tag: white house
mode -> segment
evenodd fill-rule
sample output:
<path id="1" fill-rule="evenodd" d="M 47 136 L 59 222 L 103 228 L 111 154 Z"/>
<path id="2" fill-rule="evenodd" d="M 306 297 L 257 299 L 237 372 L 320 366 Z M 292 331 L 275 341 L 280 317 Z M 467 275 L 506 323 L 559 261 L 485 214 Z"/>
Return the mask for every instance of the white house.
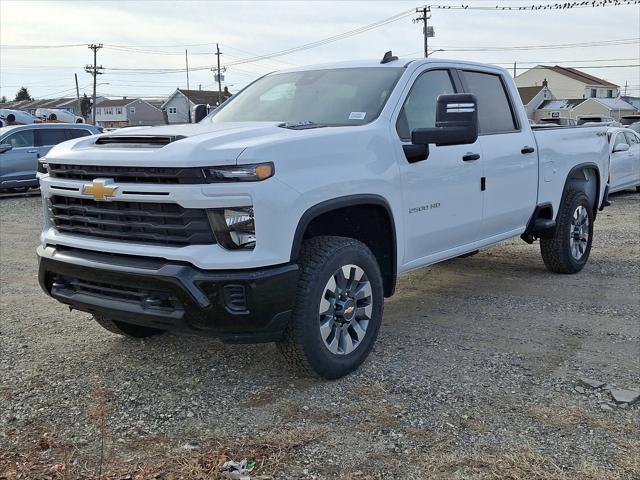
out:
<path id="1" fill-rule="evenodd" d="M 622 116 L 635 114 L 639 111 L 632 105 L 619 98 L 589 98 L 587 99 L 559 100 L 551 100 L 543 102 L 534 114 L 534 120 L 538 121 L 543 118 L 566 117 L 577 119 L 583 116 L 598 116 L 609 117 L 619 120 Z"/>
<path id="2" fill-rule="evenodd" d="M 564 99 L 609 98 L 615 98 L 619 92 L 619 86 L 607 81 L 575 69 L 558 66 L 549 66 L 539 65 L 515 77 L 516 85 L 519 87 L 542 86 L 545 81 L 551 86 L 556 97 Z"/>
<path id="3" fill-rule="evenodd" d="M 161 108 L 167 113 L 168 124 L 194 122 L 193 114 L 193 110 L 196 105 L 201 104 L 207 105 L 215 107 L 231 96 L 226 86 L 221 95 L 216 91 L 176 89 L 164 103 Z M 189 117 L 189 111 L 191 111 L 191 120 Z"/>
<path id="4" fill-rule="evenodd" d="M 544 81 L 542 86 L 519 87 L 518 92 L 527 112 L 527 116 L 533 120 L 535 111 L 539 108 L 541 104 L 548 100 L 551 100 L 555 98 L 549 89 L 547 83 Z"/>

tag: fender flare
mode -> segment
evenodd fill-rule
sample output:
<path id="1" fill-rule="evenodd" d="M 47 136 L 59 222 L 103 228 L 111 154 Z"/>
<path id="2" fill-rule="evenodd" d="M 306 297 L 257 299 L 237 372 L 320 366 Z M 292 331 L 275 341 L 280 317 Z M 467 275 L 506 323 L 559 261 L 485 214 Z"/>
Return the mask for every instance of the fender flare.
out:
<path id="1" fill-rule="evenodd" d="M 602 202 L 600 196 L 601 180 L 601 176 L 599 167 L 596 163 L 592 162 L 587 162 L 576 165 L 568 172 L 563 188 L 561 202 L 564 195 L 567 190 L 567 186 L 569 182 L 571 176 L 575 173 L 581 170 L 587 169 L 591 169 L 595 170 L 596 174 L 596 189 L 595 193 L 596 197 L 594 200 L 593 208 L 594 212 L 598 210 Z"/>
<path id="2" fill-rule="evenodd" d="M 374 205 L 384 208 L 388 216 L 391 226 L 391 268 L 392 282 L 391 293 L 395 287 L 395 278 L 397 274 L 397 236 L 394 216 L 391 208 L 387 200 L 382 196 L 375 194 L 354 194 L 327 200 L 317 204 L 307 209 L 301 217 L 296 228 L 292 245 L 290 260 L 292 262 L 296 262 L 301 252 L 305 232 L 313 220 L 325 213 L 335 210 L 347 207 L 366 205 Z"/>

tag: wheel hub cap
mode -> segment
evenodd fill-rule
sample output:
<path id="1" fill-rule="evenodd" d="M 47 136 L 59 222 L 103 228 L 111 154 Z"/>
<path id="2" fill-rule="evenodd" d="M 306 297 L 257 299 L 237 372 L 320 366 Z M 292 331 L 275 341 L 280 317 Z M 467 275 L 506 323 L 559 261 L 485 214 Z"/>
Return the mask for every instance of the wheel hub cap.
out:
<path id="1" fill-rule="evenodd" d="M 589 218 L 587 210 L 584 206 L 581 205 L 576 208 L 572 217 L 570 232 L 570 247 L 572 256 L 576 260 L 580 260 L 585 254 L 587 249 L 589 238 Z"/>
<path id="2" fill-rule="evenodd" d="M 319 308 L 319 324 L 321 337 L 326 347 L 331 353 L 339 355 L 346 355 L 358 348 L 366 334 L 373 309 L 371 284 L 362 268 L 351 264 L 339 268 L 329 279 L 324 289 Z"/>

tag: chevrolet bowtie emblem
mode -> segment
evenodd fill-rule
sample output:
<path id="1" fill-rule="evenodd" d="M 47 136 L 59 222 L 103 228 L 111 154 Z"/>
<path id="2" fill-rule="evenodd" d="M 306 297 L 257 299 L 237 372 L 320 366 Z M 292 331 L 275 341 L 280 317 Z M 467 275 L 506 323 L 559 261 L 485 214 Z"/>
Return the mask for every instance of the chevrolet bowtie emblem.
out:
<path id="1" fill-rule="evenodd" d="M 95 179 L 92 184 L 88 184 L 83 186 L 82 194 L 92 195 L 95 200 L 102 201 L 108 201 L 114 196 L 116 191 L 118 187 L 114 186 L 113 188 L 107 185 L 114 180 L 111 179 Z"/>

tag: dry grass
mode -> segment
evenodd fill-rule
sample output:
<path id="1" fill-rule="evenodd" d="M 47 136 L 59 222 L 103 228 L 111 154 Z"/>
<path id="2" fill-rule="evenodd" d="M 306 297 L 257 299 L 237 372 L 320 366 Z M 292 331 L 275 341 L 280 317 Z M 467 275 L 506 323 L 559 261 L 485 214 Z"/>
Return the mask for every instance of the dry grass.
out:
<path id="1" fill-rule="evenodd" d="M 590 463 L 584 463 L 573 469 L 564 469 L 554 463 L 552 459 L 527 447 L 520 447 L 505 453 L 485 453 L 463 454 L 450 453 L 431 455 L 420 464 L 420 478 L 428 478 L 436 480 L 453 478 L 471 480 L 635 480 L 640 479 L 640 442 L 629 442 L 619 445 L 620 452 L 614 465 L 607 467 Z"/>
<path id="2" fill-rule="evenodd" d="M 90 480 L 99 478 L 106 480 L 144 480 L 158 478 L 165 480 L 187 479 L 192 480 L 217 480 L 222 478 L 221 467 L 226 461 L 247 459 L 257 463 L 251 476 L 262 475 L 269 477 L 276 475 L 289 460 L 296 450 L 322 437 L 326 431 L 318 429 L 292 429 L 280 431 L 272 435 L 259 437 L 210 442 L 207 448 L 186 452 L 182 449 L 171 448 L 170 441 L 146 442 L 145 460 L 135 464 L 119 461 L 114 453 L 105 460 L 100 477 L 95 467 L 95 459 L 85 457 L 77 450 L 59 441 L 51 434 L 30 439 L 17 451 L 0 451 L 0 480 L 37 479 L 66 480 Z"/>

